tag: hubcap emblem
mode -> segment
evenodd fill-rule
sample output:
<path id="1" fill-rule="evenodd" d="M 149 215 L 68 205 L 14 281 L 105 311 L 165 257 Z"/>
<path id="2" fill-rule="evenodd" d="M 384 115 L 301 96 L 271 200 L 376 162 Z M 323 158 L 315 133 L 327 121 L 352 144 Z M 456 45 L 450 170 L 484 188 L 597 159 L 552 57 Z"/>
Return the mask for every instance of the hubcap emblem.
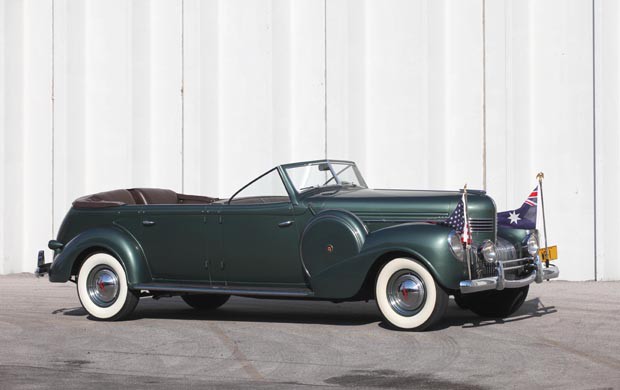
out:
<path id="1" fill-rule="evenodd" d="M 387 295 L 389 303 L 396 312 L 404 316 L 412 316 L 422 309 L 426 298 L 426 291 L 423 281 L 415 274 L 408 270 L 401 270 L 393 275 L 388 282 L 387 289 Z"/>
<path id="2" fill-rule="evenodd" d="M 118 297 L 120 288 L 118 277 L 114 271 L 114 270 L 107 266 L 102 265 L 96 267 L 89 273 L 87 281 L 87 287 L 88 293 L 92 302 L 101 307 L 107 307 L 112 305 Z"/>

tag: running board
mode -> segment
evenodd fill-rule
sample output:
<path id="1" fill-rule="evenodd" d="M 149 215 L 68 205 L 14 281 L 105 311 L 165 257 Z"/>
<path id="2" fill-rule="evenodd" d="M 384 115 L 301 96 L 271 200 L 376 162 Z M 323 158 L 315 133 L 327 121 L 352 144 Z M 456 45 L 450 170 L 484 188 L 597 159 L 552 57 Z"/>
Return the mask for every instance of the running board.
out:
<path id="1" fill-rule="evenodd" d="M 132 289 L 140 290 L 174 292 L 187 293 L 199 293 L 222 294 L 229 295 L 277 297 L 310 297 L 314 295 L 314 292 L 308 289 L 292 288 L 270 288 L 258 289 L 255 287 L 242 287 L 220 286 L 206 286 L 198 284 L 185 284 L 163 283 L 143 283 L 131 286 Z"/>

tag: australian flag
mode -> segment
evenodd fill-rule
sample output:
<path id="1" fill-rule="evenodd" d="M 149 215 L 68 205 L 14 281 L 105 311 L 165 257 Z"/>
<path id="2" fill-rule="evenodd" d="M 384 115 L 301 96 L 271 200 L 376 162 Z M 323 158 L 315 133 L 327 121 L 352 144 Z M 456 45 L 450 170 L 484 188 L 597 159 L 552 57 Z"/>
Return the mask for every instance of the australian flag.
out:
<path id="1" fill-rule="evenodd" d="M 536 229 L 537 210 L 538 190 L 538 185 L 530 194 L 523 204 L 518 209 L 501 212 L 497 214 L 497 220 L 498 226 L 501 226 L 520 229 Z"/>

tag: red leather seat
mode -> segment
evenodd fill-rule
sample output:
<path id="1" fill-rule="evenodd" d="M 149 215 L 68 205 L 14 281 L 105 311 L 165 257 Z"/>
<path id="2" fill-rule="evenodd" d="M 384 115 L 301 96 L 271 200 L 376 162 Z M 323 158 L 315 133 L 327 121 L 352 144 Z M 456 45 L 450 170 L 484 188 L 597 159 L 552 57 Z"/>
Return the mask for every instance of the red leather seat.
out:
<path id="1" fill-rule="evenodd" d="M 73 207 L 78 208 L 100 208 L 120 206 L 127 204 L 136 204 L 132 195 L 128 190 L 120 189 L 93 194 L 81 197 L 77 199 L 73 202 Z"/>
<path id="2" fill-rule="evenodd" d="M 178 200 L 177 193 L 171 190 L 155 188 L 137 188 L 129 190 L 135 201 L 135 204 L 177 204 Z"/>

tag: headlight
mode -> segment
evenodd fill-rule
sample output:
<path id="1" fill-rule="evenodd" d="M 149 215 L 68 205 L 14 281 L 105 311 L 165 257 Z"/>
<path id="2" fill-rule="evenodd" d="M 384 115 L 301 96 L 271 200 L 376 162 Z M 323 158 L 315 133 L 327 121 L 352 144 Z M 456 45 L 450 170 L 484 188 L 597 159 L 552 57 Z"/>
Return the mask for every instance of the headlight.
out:
<path id="1" fill-rule="evenodd" d="M 482 245 L 480 251 L 484 259 L 487 263 L 492 263 L 496 262 L 497 258 L 497 253 L 495 245 L 492 241 L 488 240 L 485 240 Z"/>
<path id="2" fill-rule="evenodd" d="M 465 252 L 459 236 L 453 229 L 448 236 L 448 242 L 450 250 L 453 256 L 460 261 L 464 261 L 464 256 Z"/>
<path id="3" fill-rule="evenodd" d="M 537 252 L 538 254 L 539 247 L 537 233 L 535 232 L 529 235 L 527 239 L 527 249 L 528 253 L 532 256 L 536 256 Z"/>

